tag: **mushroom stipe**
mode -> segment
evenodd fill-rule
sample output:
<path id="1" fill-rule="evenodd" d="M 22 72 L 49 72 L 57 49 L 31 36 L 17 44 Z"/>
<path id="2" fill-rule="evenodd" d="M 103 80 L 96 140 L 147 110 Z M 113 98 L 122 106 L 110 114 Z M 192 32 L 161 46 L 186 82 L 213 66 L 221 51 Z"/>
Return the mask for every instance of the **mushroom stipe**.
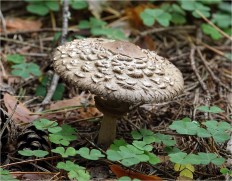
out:
<path id="1" fill-rule="evenodd" d="M 129 106 L 147 103 L 157 103 L 169 100 L 178 95 L 183 89 L 184 82 L 181 72 L 171 63 L 166 59 L 158 55 L 153 51 L 143 49 L 129 42 L 105 39 L 101 38 L 86 38 L 69 42 L 64 45 L 60 46 L 55 50 L 53 58 L 53 63 L 55 71 L 66 81 L 83 90 L 87 90 L 96 95 L 95 97 L 96 107 L 102 111 L 104 115 L 98 137 L 98 144 L 108 147 L 113 141 L 116 135 L 116 119 L 122 116 L 129 111 Z"/>

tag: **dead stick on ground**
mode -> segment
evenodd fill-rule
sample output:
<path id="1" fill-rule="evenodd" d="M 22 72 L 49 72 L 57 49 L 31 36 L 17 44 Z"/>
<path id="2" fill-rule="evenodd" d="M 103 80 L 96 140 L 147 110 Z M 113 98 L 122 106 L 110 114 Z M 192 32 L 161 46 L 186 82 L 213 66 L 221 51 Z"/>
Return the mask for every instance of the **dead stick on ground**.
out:
<path id="1" fill-rule="evenodd" d="M 63 3 L 63 19 L 62 32 L 61 43 L 60 43 L 61 45 L 65 43 L 66 42 L 66 38 L 68 30 L 68 19 L 70 15 L 69 9 L 68 0 L 64 0 Z M 42 105 L 49 103 L 55 91 L 59 80 L 59 76 L 55 73 L 54 73 L 51 84 L 47 92 L 47 94 L 42 103 Z M 38 111 L 41 111 L 42 107 L 41 109 Z"/>
<path id="2" fill-rule="evenodd" d="M 210 94 L 209 90 L 208 90 L 206 85 L 202 79 L 196 67 L 195 62 L 195 51 L 196 49 L 194 45 L 191 45 L 190 58 L 191 62 L 191 66 L 201 86 L 206 93 L 207 97 L 206 100 L 206 106 L 209 106 L 210 104 Z M 209 118 L 209 114 L 207 114 L 205 116 L 207 120 Z"/>

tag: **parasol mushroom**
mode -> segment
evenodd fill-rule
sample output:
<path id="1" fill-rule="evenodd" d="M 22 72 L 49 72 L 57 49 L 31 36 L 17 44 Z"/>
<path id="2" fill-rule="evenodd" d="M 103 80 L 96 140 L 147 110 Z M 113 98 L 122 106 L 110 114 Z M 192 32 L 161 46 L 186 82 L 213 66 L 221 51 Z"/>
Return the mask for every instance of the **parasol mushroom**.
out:
<path id="1" fill-rule="evenodd" d="M 147 103 L 157 103 L 169 100 L 178 95 L 183 88 L 183 78 L 181 72 L 171 63 L 166 59 L 158 55 L 153 51 L 143 49 L 129 42 L 105 39 L 101 38 L 84 38 L 86 39 L 74 40 L 58 47 L 54 53 L 53 59 L 55 71 L 65 80 L 75 86 L 83 90 L 87 90 L 94 94 L 96 107 L 104 114 L 101 125 L 98 137 L 98 144 L 102 145 L 105 147 L 109 146 L 115 138 L 116 134 L 116 120 L 129 111 L 130 106 Z"/>

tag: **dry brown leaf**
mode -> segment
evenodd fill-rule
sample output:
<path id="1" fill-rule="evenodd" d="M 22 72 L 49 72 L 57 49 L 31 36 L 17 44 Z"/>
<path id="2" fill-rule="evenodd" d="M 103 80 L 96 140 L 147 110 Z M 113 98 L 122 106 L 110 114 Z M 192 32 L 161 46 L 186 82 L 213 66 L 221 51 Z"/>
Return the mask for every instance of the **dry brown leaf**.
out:
<path id="1" fill-rule="evenodd" d="M 143 180 L 156 181 L 161 181 L 163 180 L 159 177 L 154 175 L 146 175 L 136 172 L 135 172 L 128 170 L 123 169 L 121 166 L 114 164 L 116 165 L 110 165 L 110 168 L 111 170 L 117 177 L 118 178 L 125 176 L 127 176 L 131 178 L 131 179 L 135 179 L 135 178 L 139 179 L 143 181 Z"/>
<path id="2" fill-rule="evenodd" d="M 82 106 L 82 102 L 85 98 L 84 97 L 80 95 L 81 96 L 77 96 L 71 99 L 58 101 L 55 103 L 50 105 L 50 109 L 52 110 L 59 109 L 66 109 L 67 107 L 76 106 Z M 96 117 L 101 115 L 101 111 L 100 113 L 97 108 L 93 107 L 89 107 L 85 108 L 79 108 L 78 110 L 78 114 L 76 119 L 86 119 Z M 89 100 L 89 104 L 93 105 L 95 104 L 93 98 L 90 102 Z"/>
<path id="3" fill-rule="evenodd" d="M 37 20 L 28 20 L 26 19 L 16 18 L 12 17 L 14 18 L 7 18 L 5 19 L 6 25 L 6 31 L 9 32 L 26 31 L 34 30 L 38 30 L 40 29 L 42 25 L 41 21 Z M 0 31 L 1 33 L 3 30 L 1 26 Z"/>
<path id="4" fill-rule="evenodd" d="M 16 122 L 14 123 L 29 123 L 38 118 L 38 115 L 30 115 L 33 113 L 28 109 L 23 105 L 23 104 L 19 102 L 14 112 L 15 105 L 17 104 L 17 100 L 14 96 L 10 96 L 12 95 L 6 93 L 5 95 L 4 93 L 4 98 L 3 98 L 5 106 L 7 107 L 8 113 L 10 116 L 13 112 L 12 120 Z"/>

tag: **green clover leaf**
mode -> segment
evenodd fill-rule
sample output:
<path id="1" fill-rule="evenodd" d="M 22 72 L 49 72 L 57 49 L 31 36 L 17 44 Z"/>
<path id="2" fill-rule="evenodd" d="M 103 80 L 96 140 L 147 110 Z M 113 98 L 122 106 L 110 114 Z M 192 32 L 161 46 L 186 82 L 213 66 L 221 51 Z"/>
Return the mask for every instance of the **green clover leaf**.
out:
<path id="1" fill-rule="evenodd" d="M 49 154 L 47 151 L 41 150 L 35 150 L 25 149 L 23 150 L 19 150 L 18 153 L 24 156 L 33 156 L 40 157 L 44 157 Z"/>
<path id="2" fill-rule="evenodd" d="M 81 154 L 79 155 L 87 159 L 92 160 L 97 160 L 102 157 L 104 157 L 106 156 L 102 154 L 99 150 L 95 149 L 90 150 L 90 149 L 86 147 L 83 147 L 79 149 L 76 153 Z"/>
<path id="3" fill-rule="evenodd" d="M 76 150 L 72 147 L 67 147 L 66 151 L 64 147 L 56 147 L 56 149 L 53 149 L 51 150 L 52 152 L 60 154 L 63 158 L 66 158 L 70 156 L 75 156 L 76 154 Z"/>

